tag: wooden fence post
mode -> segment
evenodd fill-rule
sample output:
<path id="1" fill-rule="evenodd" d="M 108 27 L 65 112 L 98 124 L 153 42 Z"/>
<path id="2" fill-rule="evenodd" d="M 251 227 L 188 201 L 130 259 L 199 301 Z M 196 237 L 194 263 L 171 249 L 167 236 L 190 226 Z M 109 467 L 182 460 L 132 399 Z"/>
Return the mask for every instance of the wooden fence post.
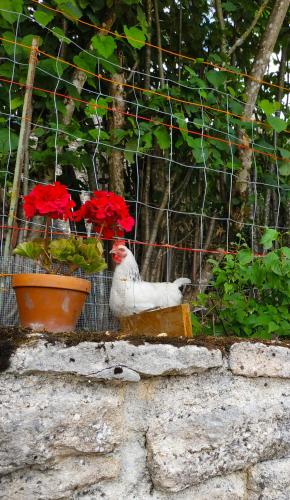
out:
<path id="1" fill-rule="evenodd" d="M 15 216 L 17 213 L 21 176 L 25 160 L 25 156 L 28 149 L 31 126 L 32 106 L 31 104 L 32 100 L 32 88 L 35 76 L 35 70 L 37 62 L 38 46 L 38 38 L 34 37 L 32 40 L 26 83 L 26 87 L 24 99 L 23 108 L 19 138 L 12 189 L 7 226 L 8 226 L 5 243 L 4 252 L 4 258 L 8 257 L 10 253 L 13 228 Z"/>

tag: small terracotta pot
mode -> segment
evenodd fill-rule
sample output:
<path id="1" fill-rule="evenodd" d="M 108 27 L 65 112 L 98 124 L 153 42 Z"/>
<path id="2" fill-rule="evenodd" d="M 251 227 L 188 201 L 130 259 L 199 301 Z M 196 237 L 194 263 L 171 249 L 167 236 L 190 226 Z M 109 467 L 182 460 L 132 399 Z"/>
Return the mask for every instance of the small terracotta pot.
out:
<path id="1" fill-rule="evenodd" d="M 16 294 L 21 326 L 30 328 L 36 331 L 46 331 L 55 333 L 73 331 L 80 315 L 87 296 L 91 289 L 91 285 L 89 281 L 84 279 L 68 276 L 44 274 L 19 274 L 12 277 L 12 285 Z"/>

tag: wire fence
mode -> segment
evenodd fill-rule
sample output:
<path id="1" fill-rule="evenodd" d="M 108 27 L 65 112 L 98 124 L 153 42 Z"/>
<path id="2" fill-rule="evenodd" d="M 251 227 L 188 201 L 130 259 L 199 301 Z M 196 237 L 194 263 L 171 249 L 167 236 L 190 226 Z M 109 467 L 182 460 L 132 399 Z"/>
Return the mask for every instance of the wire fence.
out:
<path id="1" fill-rule="evenodd" d="M 91 284 L 91 291 L 87 299 L 76 328 L 78 330 L 83 330 L 100 332 L 109 331 L 116 331 L 119 326 L 117 319 L 112 314 L 109 308 L 109 296 L 112 278 L 112 273 L 108 271 L 87 276 L 80 271 L 76 271 L 75 276 L 89 280 Z M 17 257 L 9 257 L 8 259 L 0 258 L 0 274 L 2 274 L 2 278 L 0 282 L 0 326 L 15 326 L 19 324 L 19 319 L 16 301 L 15 293 L 11 285 L 11 275 L 23 273 L 44 273 L 44 270 L 31 261 Z"/>
<path id="2" fill-rule="evenodd" d="M 266 141 L 264 135 L 270 128 L 269 123 L 260 119 L 261 111 L 257 108 L 257 115 L 247 122 L 249 145 L 245 145 L 238 132 L 242 117 L 243 102 L 230 93 L 212 86 L 186 83 L 167 77 L 162 87 L 160 78 L 99 57 L 79 44 L 76 37 L 60 36 L 56 53 L 38 48 L 35 81 L 30 87 L 34 95 L 42 99 L 51 97 L 51 118 L 47 124 L 35 115 L 24 117 L 31 125 L 30 142 L 31 159 L 26 171 L 22 172 L 21 183 L 29 187 L 46 182 L 38 177 L 33 161 L 42 134 L 51 134 L 54 152 L 52 160 L 54 180 L 62 172 L 63 136 L 68 140 L 67 151 L 77 155 L 86 154 L 84 162 L 89 161 L 97 190 L 103 187 L 100 157 L 121 150 L 131 185 L 128 202 L 136 221 L 135 229 L 130 238 L 135 252 L 138 247 L 154 247 L 152 258 L 157 259 L 161 250 L 165 259 L 165 275 L 167 280 L 175 278 L 175 270 L 182 271 L 185 259 L 173 257 L 172 251 L 192 256 L 196 271 L 193 286 L 198 287 L 202 281 L 202 260 L 205 253 L 221 254 L 232 253 L 232 237 L 239 227 L 246 228 L 253 250 L 256 251 L 257 234 L 261 234 L 266 225 L 284 231 L 289 230 L 285 210 L 289 210 L 290 186 L 281 173 L 281 165 L 289 164 L 290 159 L 277 144 L 277 133 Z M 22 22 L 30 23 L 32 28 L 37 22 L 32 15 L 1 9 L 4 12 L 16 15 L 13 38 L 4 34 L 0 38 L 4 52 L 0 58 L 0 86 L 7 96 L 6 104 L 0 106 L 0 120 L 4 121 L 8 131 L 7 142 L 1 164 L 2 202 L 0 252 L 2 258 L 7 230 L 13 229 L 12 238 L 14 245 L 22 233 L 41 234 L 45 226 L 37 220 L 27 224 L 20 209 L 15 216 L 13 224 L 9 226 L 7 206 L 12 195 L 11 187 L 15 169 L 15 126 L 19 126 L 22 118 L 20 108 L 15 107 L 15 89 L 25 89 L 26 85 L 19 72 L 27 69 L 31 45 L 24 41 L 22 35 Z M 98 330 L 115 329 L 117 325 L 108 308 L 111 274 L 107 272 L 89 278 L 92 283 L 92 291 L 78 327 Z M 241 220 L 236 209 L 234 186 L 238 178 L 238 152 L 247 147 L 252 154 L 252 174 L 245 180 L 251 199 L 250 212 L 245 220 Z M 104 128 L 103 119 L 108 115 L 121 115 L 128 120 L 130 140 L 112 143 Z M 156 166 L 161 177 L 166 180 L 155 199 L 143 197 L 144 183 L 144 159 Z M 1 291 L 6 299 L 1 302 L 2 317 L 12 325 L 17 322 L 13 292 L 9 290 L 9 277 L 1 281 Z M 63 108 L 69 104 L 83 108 L 84 118 L 82 133 L 76 134 L 63 122 Z M 124 96 L 122 109 L 109 91 L 110 86 L 118 82 L 104 70 L 104 65 L 109 63 L 117 73 L 128 75 L 123 84 L 128 94 Z M 29 272 L 34 269 L 30 263 L 1 258 L 1 273 Z M 62 55 L 64 46 L 67 42 L 91 61 L 92 69 L 69 60 Z M 158 220 L 163 228 L 161 241 L 145 238 L 141 221 Z M 79 193 L 84 200 L 92 193 L 87 181 L 86 166 L 76 175 L 85 181 L 83 189 L 69 188 L 72 193 Z M 204 66 L 244 79 L 250 76 L 210 62 L 201 61 Z M 82 72 L 85 81 L 78 93 L 74 80 L 67 77 L 66 69 Z M 153 136 L 162 135 L 166 147 L 152 150 L 152 137 L 148 135 L 148 126 L 153 127 Z M 185 192 L 189 182 L 194 190 L 194 200 L 179 196 L 178 191 L 182 185 Z M 262 217 L 261 207 L 270 199 L 275 211 Z M 125 37 L 78 19 L 77 22 L 118 37 Z M 163 48 L 166 54 L 194 62 L 195 59 Z M 263 86 L 276 87 L 287 94 L 290 88 L 262 80 Z M 220 234 L 220 244 L 211 247 L 210 231 Z M 40 26 L 45 38 L 56 36 L 49 27 Z M 183 144 L 193 146 L 195 157 L 182 152 Z M 226 201 L 219 206 L 212 198 L 213 191 Z M 52 227 L 52 234 L 67 231 L 67 227 Z M 151 87 L 146 89 L 142 83 L 150 75 Z M 180 109 L 191 109 L 187 117 Z M 49 11 L 61 11 L 44 5 Z M 160 48 L 148 43 L 153 48 Z"/>

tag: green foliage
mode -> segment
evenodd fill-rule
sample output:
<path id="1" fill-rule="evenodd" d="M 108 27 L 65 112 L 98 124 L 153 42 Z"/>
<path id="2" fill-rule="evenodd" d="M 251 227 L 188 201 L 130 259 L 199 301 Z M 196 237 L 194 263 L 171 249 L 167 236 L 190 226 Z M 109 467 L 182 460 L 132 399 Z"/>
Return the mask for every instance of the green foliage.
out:
<path id="1" fill-rule="evenodd" d="M 79 269 L 87 273 L 93 273 L 103 271 L 107 266 L 103 256 L 103 245 L 97 238 L 89 238 L 85 239 L 78 237 L 71 237 L 67 239 L 63 238 L 56 239 L 51 241 L 46 245 L 44 240 L 35 240 L 19 244 L 15 249 L 13 253 L 36 261 L 49 273 L 70 274 Z"/>
<path id="2" fill-rule="evenodd" d="M 275 131 L 279 133 L 280 132 L 281 132 L 287 128 L 287 122 L 277 117 L 272 116 L 268 116 L 268 122 Z"/>
<path id="3" fill-rule="evenodd" d="M 213 291 L 207 294 L 199 294 L 195 306 L 205 308 L 206 312 L 201 321 L 195 314 L 193 318 L 193 332 L 220 335 L 233 335 L 266 339 L 272 339 L 273 335 L 282 337 L 290 335 L 290 313 L 289 309 L 290 297 L 290 249 L 282 245 L 280 248 L 272 250 L 264 256 L 255 257 L 249 248 L 241 248 L 236 255 L 226 255 L 220 263 L 214 260 L 209 260 L 213 266 Z M 273 242 L 277 241 L 279 236 L 277 231 L 268 228 L 261 241 L 265 249 L 270 249 Z"/>
<path id="4" fill-rule="evenodd" d="M 145 45 L 145 41 L 146 41 L 144 32 L 140 29 L 136 27 L 132 27 L 128 28 L 125 24 L 124 29 L 124 31 L 128 42 L 135 48 L 139 49 L 143 47 Z"/>
<path id="5" fill-rule="evenodd" d="M 102 35 L 97 35 L 93 37 L 91 41 L 93 46 L 96 50 L 98 55 L 105 58 L 109 58 L 114 52 L 117 46 L 115 40 L 112 36 L 106 35 L 108 36 Z"/>

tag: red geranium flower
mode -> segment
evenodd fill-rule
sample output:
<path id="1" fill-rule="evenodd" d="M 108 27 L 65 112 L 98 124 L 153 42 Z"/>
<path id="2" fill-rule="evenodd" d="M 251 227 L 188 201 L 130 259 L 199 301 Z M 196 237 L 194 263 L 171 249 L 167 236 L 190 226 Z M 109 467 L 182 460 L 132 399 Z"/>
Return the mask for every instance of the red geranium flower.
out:
<path id="1" fill-rule="evenodd" d="M 123 197 L 115 194 L 113 192 L 99 191 L 95 191 L 92 198 L 84 203 L 80 210 L 75 213 L 74 217 L 76 221 L 87 219 L 88 222 L 93 224 L 95 230 L 105 238 L 111 238 L 114 236 L 123 236 L 125 231 L 130 231 L 133 227 L 135 223 L 133 217 L 130 216 L 128 207 Z"/>
<path id="2" fill-rule="evenodd" d="M 27 220 L 32 218 L 32 217 L 37 215 L 46 216 L 55 219 L 61 219 L 66 220 L 72 218 L 72 214 L 71 209 L 75 206 L 75 202 L 71 200 L 71 198 L 66 186 L 62 185 L 60 182 L 56 182 L 52 185 L 36 185 L 34 189 L 26 196 L 24 196 L 24 209 Z"/>

